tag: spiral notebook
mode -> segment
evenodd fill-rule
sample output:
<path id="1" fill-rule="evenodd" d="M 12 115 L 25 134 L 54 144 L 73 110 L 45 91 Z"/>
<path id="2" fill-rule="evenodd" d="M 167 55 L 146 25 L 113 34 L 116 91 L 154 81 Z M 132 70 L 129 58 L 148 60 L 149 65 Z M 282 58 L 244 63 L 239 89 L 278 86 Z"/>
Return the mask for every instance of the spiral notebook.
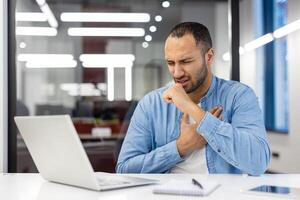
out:
<path id="1" fill-rule="evenodd" d="M 212 181 L 205 180 L 205 181 L 197 181 L 201 183 L 202 187 L 202 189 L 198 186 L 193 184 L 192 181 L 187 181 L 171 180 L 171 181 L 156 187 L 153 189 L 153 193 L 158 194 L 170 194 L 179 195 L 198 196 L 206 196 L 210 194 L 217 189 L 220 185 L 219 183 Z"/>

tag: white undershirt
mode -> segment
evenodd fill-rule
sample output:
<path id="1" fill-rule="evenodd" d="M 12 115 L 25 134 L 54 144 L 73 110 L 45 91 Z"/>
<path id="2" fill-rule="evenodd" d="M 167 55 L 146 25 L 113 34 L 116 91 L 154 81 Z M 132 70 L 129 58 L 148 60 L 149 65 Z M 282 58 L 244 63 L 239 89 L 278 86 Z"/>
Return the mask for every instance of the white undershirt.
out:
<path id="1" fill-rule="evenodd" d="M 205 148 L 204 146 L 202 149 L 196 150 L 185 156 L 183 161 L 179 163 L 178 163 L 172 168 L 170 172 L 173 173 L 192 173 L 207 174 L 209 173 L 208 170 L 206 161 Z M 195 122 L 190 116 L 189 118 L 189 122 L 191 123 L 195 123 Z"/>

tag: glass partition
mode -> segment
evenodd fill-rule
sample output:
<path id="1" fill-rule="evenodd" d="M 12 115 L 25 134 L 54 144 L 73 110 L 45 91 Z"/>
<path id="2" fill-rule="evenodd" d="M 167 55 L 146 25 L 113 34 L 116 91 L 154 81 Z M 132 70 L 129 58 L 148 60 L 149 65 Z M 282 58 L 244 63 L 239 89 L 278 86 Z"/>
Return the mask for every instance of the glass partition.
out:
<path id="1" fill-rule="evenodd" d="M 228 63 L 222 59 L 223 52 L 228 52 L 227 1 L 213 1 L 177 0 L 171 1 L 145 0 L 116 1 L 76 0 L 17 0 L 16 15 L 16 40 L 17 49 L 16 53 L 17 101 L 17 115 L 59 115 L 66 114 L 71 116 L 75 127 L 95 170 L 99 171 L 114 172 L 119 151 L 133 112 L 138 102 L 144 95 L 152 90 L 163 86 L 172 80 L 169 74 L 164 58 L 164 41 L 168 33 L 175 24 L 185 21 L 195 21 L 205 24 L 210 30 L 216 52 L 216 58 L 213 70 L 215 74 L 229 80 L 230 69 Z M 19 133 L 17 139 L 17 172 L 36 172 L 35 167 Z"/>

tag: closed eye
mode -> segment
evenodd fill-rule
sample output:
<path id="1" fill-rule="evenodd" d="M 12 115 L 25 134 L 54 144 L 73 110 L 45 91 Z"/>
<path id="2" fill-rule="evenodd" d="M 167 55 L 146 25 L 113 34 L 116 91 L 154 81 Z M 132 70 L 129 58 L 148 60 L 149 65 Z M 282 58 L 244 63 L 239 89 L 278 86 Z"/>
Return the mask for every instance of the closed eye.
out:
<path id="1" fill-rule="evenodd" d="M 185 64 L 187 64 L 193 62 L 193 60 L 183 60 L 181 61 L 180 62 L 180 63 Z"/>
<path id="2" fill-rule="evenodd" d="M 170 66 L 172 66 L 176 63 L 172 61 L 171 61 L 167 61 L 167 64 Z"/>

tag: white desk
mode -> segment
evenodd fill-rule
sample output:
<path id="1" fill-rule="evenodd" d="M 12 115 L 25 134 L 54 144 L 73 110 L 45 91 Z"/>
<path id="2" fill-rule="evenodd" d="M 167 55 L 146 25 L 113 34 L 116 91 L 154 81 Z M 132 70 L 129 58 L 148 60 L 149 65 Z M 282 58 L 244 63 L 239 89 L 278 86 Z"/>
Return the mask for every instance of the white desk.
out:
<path id="1" fill-rule="evenodd" d="M 222 185 L 208 197 L 191 197 L 185 196 L 163 195 L 152 194 L 152 190 L 154 186 L 144 186 L 132 188 L 109 191 L 101 192 L 94 191 L 58 184 L 48 182 L 41 178 L 40 174 L 0 174 L 0 198 L 4 200 L 74 200 L 129 200 L 134 199 L 138 200 L 159 199 L 181 200 L 188 199 L 195 199 L 242 200 L 253 200 L 257 199 L 262 200 L 269 200 L 274 198 L 262 196 L 255 196 L 241 193 L 239 190 L 263 184 L 268 184 L 286 186 L 300 187 L 300 174 L 276 175 L 265 175 L 258 177 L 252 177 L 244 175 L 192 175 L 158 174 L 152 174 L 133 175 L 161 180 L 162 183 L 172 179 L 191 180 L 191 177 L 195 177 L 201 180 L 209 179 L 217 181 Z"/>

